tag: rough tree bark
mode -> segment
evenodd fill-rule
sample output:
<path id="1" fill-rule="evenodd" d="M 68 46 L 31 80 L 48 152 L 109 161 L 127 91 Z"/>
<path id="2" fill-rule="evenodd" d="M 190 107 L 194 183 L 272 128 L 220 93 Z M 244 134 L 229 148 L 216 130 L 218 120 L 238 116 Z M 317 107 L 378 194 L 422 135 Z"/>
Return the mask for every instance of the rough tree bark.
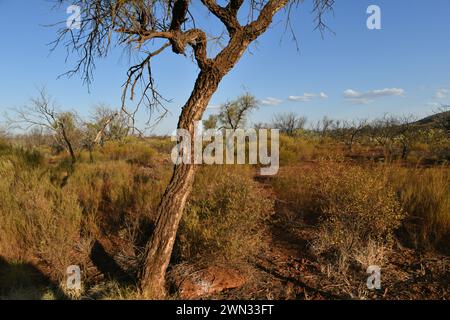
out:
<path id="1" fill-rule="evenodd" d="M 175 166 L 171 180 L 161 200 L 157 213 L 158 216 L 152 236 L 146 247 L 144 255 L 145 259 L 140 277 L 141 281 L 140 286 L 145 297 L 150 298 L 159 298 L 165 296 L 165 273 L 169 263 L 180 220 L 183 214 L 186 202 L 191 190 L 194 178 L 194 164 L 181 164 Z M 179 119 L 178 128 L 188 130 L 192 138 L 194 131 L 194 121 L 199 121 L 212 95 L 216 90 L 221 76 L 212 71 L 206 71 L 199 74 L 197 81 L 191 96 L 183 108 Z"/>
<path id="2" fill-rule="evenodd" d="M 139 279 L 142 292 L 145 298 L 162 298 L 166 295 L 165 284 L 165 274 L 169 263 L 179 224 L 184 211 L 187 199 L 191 191 L 195 172 L 195 165 L 181 164 L 175 166 L 171 180 L 163 196 L 157 211 L 158 216 L 152 236 L 146 247 L 144 254 L 145 258 Z M 288 0 L 276 1 L 276 5 L 266 7 L 261 13 L 258 20 L 254 23 L 234 31 L 229 43 L 225 49 L 205 68 L 200 72 L 191 95 L 184 107 L 180 116 L 178 125 L 178 129 L 187 129 L 192 137 L 194 132 L 194 121 L 200 121 L 211 97 L 214 93 L 223 77 L 233 68 L 245 51 L 250 43 L 266 30 L 272 20 L 273 15 L 286 4 Z"/>

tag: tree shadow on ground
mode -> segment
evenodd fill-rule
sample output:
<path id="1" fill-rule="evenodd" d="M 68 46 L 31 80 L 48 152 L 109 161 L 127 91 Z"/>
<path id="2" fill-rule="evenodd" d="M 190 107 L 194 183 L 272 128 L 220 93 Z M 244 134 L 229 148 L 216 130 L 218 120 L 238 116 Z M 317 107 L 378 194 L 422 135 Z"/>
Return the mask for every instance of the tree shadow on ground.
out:
<path id="1" fill-rule="evenodd" d="M 135 283 L 136 279 L 135 275 L 131 273 L 124 270 L 116 261 L 105 249 L 103 245 L 97 240 L 96 240 L 92 247 L 90 254 L 90 258 L 92 262 L 101 273 L 107 278 L 111 280 L 115 280 L 117 283 L 125 285 Z"/>
<path id="2" fill-rule="evenodd" d="M 11 263 L 0 256 L 0 300 L 31 300 L 54 299 L 67 299 L 67 297 L 57 283 L 54 282 L 31 263 L 21 263 L 23 262 Z"/>
<path id="3" fill-rule="evenodd" d="M 257 269 L 261 270 L 286 283 L 291 283 L 295 286 L 301 288 L 305 291 L 309 292 L 310 294 L 317 295 L 323 298 L 330 300 L 335 300 L 346 299 L 346 297 L 333 294 L 324 291 L 317 288 L 314 288 L 299 280 L 295 278 L 283 275 L 278 272 L 274 269 L 270 269 L 258 263 L 254 265 Z M 299 299 L 303 298 L 302 296 L 298 296 L 295 298 Z"/>

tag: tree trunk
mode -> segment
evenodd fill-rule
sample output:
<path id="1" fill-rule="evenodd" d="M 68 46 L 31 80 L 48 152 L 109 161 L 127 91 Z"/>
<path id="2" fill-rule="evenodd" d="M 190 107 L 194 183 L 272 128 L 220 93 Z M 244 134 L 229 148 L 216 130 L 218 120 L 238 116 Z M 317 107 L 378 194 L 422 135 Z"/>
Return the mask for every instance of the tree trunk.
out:
<path id="1" fill-rule="evenodd" d="M 141 270 L 140 279 L 140 287 L 145 298 L 163 298 L 165 295 L 165 273 L 169 263 L 179 223 L 182 217 L 187 199 L 191 191 L 194 179 L 194 164 L 183 164 L 175 165 L 171 180 L 160 202 L 157 213 L 158 218 L 155 225 L 155 229 L 149 242 L 146 247 L 144 254 L 144 262 Z M 203 113 L 207 106 L 211 97 L 217 88 L 222 76 L 217 70 L 210 69 L 206 71 L 201 71 L 198 77 L 193 91 L 189 99 L 183 108 L 179 120 L 178 129 L 188 129 L 193 142 L 194 128 L 194 121 L 201 120 Z"/>
<path id="2" fill-rule="evenodd" d="M 351 152 L 353 151 L 353 147 L 354 141 L 358 132 L 354 132 L 353 134 L 352 132 L 351 139 L 349 145 L 349 151 Z"/>
<path id="3" fill-rule="evenodd" d="M 181 164 L 175 166 L 171 180 L 162 198 L 157 211 L 158 216 L 152 236 L 145 248 L 143 264 L 139 274 L 140 286 L 143 296 L 150 299 L 160 299 L 165 297 L 165 275 L 170 259 L 178 227 L 184 211 L 186 202 L 193 185 L 195 169 L 193 164 Z M 236 31 L 227 46 L 212 60 L 205 62 L 196 81 L 192 94 L 183 108 L 179 120 L 178 129 L 187 129 L 193 138 L 194 132 L 194 121 L 200 121 L 211 97 L 217 89 L 221 80 L 234 66 L 241 57 L 250 43 L 266 30 L 272 20 L 273 15 L 286 4 L 288 0 L 282 0 L 278 2 L 270 2 L 260 14 L 258 21 L 253 23 L 249 28 Z"/>
<path id="4" fill-rule="evenodd" d="M 406 160 L 408 156 L 409 150 L 408 151 L 408 146 L 405 144 L 403 144 L 402 149 L 402 154 L 401 158 L 402 160 Z"/>
<path id="5" fill-rule="evenodd" d="M 65 128 L 63 124 L 60 124 L 63 138 L 67 146 L 69 153 L 71 157 L 72 163 L 72 165 L 75 164 L 76 160 L 76 156 L 70 140 L 67 135 Z"/>

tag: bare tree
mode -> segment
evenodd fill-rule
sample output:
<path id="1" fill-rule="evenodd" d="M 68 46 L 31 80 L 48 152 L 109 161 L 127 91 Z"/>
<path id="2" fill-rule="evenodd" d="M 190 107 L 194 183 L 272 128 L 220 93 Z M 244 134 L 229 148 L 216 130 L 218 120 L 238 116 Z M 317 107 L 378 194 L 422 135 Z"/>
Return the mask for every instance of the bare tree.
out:
<path id="1" fill-rule="evenodd" d="M 119 113 L 109 109 L 103 106 L 97 107 L 94 125 L 96 130 L 97 131 L 93 140 L 94 144 L 102 143 L 105 141 L 105 137 L 107 137 L 107 131 L 111 126 L 113 122 L 119 115 Z"/>
<path id="2" fill-rule="evenodd" d="M 26 130 L 38 128 L 47 130 L 54 133 L 53 137 L 54 137 L 56 143 L 61 145 L 69 152 L 73 165 L 76 161 L 75 148 L 80 136 L 78 116 L 73 112 L 62 112 L 57 109 L 45 89 L 41 89 L 38 97 L 31 100 L 31 105 L 16 109 L 16 117 L 13 119 L 8 119 L 10 123 Z"/>
<path id="3" fill-rule="evenodd" d="M 89 151 L 90 159 L 93 162 L 92 152 L 96 145 L 103 145 L 106 141 L 115 140 L 120 140 L 127 136 L 129 131 L 128 121 L 124 113 L 113 110 L 105 105 L 98 105 L 95 109 L 90 121 L 84 121 L 83 140 L 83 146 Z"/>
<path id="4" fill-rule="evenodd" d="M 366 119 L 359 119 L 361 120 L 343 121 L 333 121 L 332 128 L 333 134 L 337 139 L 342 141 L 348 148 L 351 153 L 355 142 L 358 136 L 362 134 L 367 127 L 368 123 Z"/>
<path id="5" fill-rule="evenodd" d="M 329 118 L 326 116 L 324 116 L 320 122 L 320 129 L 322 136 L 328 135 L 327 134 L 332 127 L 333 125 L 334 120 Z"/>
<path id="6" fill-rule="evenodd" d="M 320 120 L 318 120 L 315 124 L 311 124 L 311 130 L 320 135 L 324 138 L 332 129 L 332 128 L 336 126 L 333 119 L 331 119 L 326 116 L 325 116 Z"/>
<path id="7" fill-rule="evenodd" d="M 120 140 L 127 136 L 129 133 L 128 117 L 122 112 L 116 111 L 105 105 L 101 104 L 96 107 L 92 117 L 91 121 L 86 123 L 93 135 L 92 138 L 92 142 L 95 144 L 102 144 L 106 141 L 111 140 Z"/>
<path id="8" fill-rule="evenodd" d="M 245 126 L 248 114 L 253 110 L 257 108 L 257 101 L 255 97 L 247 93 L 239 97 L 234 101 L 228 102 L 221 106 L 220 112 L 218 116 L 218 119 L 221 125 L 221 129 L 230 129 L 235 130 L 241 128 Z"/>
<path id="9" fill-rule="evenodd" d="M 397 121 L 398 124 L 396 130 L 396 140 L 400 143 L 401 149 L 401 159 L 406 160 L 409 154 L 412 145 L 417 138 L 418 134 L 418 129 L 416 124 L 417 118 L 409 114 L 409 116 L 403 116 L 398 118 Z"/>
<path id="10" fill-rule="evenodd" d="M 436 117 L 436 122 L 439 128 L 442 129 L 448 136 L 450 133 L 450 105 L 444 105 L 439 108 L 436 112 L 435 119 Z"/>
<path id="11" fill-rule="evenodd" d="M 294 136 L 297 131 L 303 130 L 305 126 L 307 121 L 307 117 L 298 117 L 295 113 L 289 112 L 291 113 L 284 113 L 275 115 L 272 121 L 272 126 L 277 129 L 289 136 Z"/>
<path id="12" fill-rule="evenodd" d="M 171 48 L 174 53 L 184 55 L 190 52 L 199 69 L 199 72 L 190 96 L 182 109 L 178 123 L 178 128 L 187 130 L 193 137 L 195 121 L 200 121 L 211 97 L 226 74 L 233 69 L 251 43 L 268 29 L 275 14 L 285 7 L 289 16 L 291 9 L 303 1 L 297 0 L 230 0 L 226 1 L 204 0 L 197 2 L 186 0 L 117 0 L 113 1 L 95 0 L 71 0 L 70 4 L 79 5 L 82 18 L 80 29 L 75 32 L 64 27 L 61 31 L 55 45 L 65 41 L 68 52 L 77 52 L 81 58 L 70 74 L 80 71 L 85 81 L 90 83 L 96 58 L 106 57 L 113 41 L 120 46 L 126 46 L 140 58 L 139 62 L 129 69 L 123 92 L 123 110 L 133 116 L 137 109 L 129 111 L 124 107 L 126 98 L 135 98 L 135 92 L 141 84 L 142 95 L 138 100 L 138 105 L 144 103 L 154 108 L 161 107 L 161 96 L 155 89 L 150 62 L 165 49 Z M 140 287 L 146 297 L 162 297 L 165 293 L 165 274 L 170 258 L 178 227 L 193 183 L 195 168 L 193 164 L 181 164 L 174 167 L 173 176 L 162 198 L 157 211 L 157 218 L 154 231 L 146 246 L 140 276 Z M 201 12 L 199 5 L 220 21 L 224 28 L 227 42 L 215 57 L 208 57 L 207 46 L 210 40 L 205 31 L 196 26 L 193 12 Z M 335 0 L 313 0 L 317 25 L 322 31 L 325 27 L 322 18 L 323 14 L 331 8 Z M 190 10 L 195 2 L 196 10 Z"/>
<path id="13" fill-rule="evenodd" d="M 258 122 L 253 124 L 253 128 L 257 130 L 262 129 L 269 129 L 273 128 L 272 124 L 267 123 L 263 122 Z"/>
<path id="14" fill-rule="evenodd" d="M 401 159 L 406 160 L 411 148 L 411 147 L 418 135 L 418 129 L 416 119 L 413 115 L 406 116 L 394 117 L 395 116 L 384 115 L 382 118 L 374 120 L 368 127 L 371 138 L 379 145 L 383 147 L 385 157 L 389 159 L 398 145 L 401 150 Z"/>
<path id="15" fill-rule="evenodd" d="M 389 160 L 392 154 L 398 127 L 399 123 L 395 117 L 385 114 L 382 118 L 376 119 L 371 122 L 369 128 L 369 133 L 372 140 L 377 144 L 383 148 L 385 158 Z"/>

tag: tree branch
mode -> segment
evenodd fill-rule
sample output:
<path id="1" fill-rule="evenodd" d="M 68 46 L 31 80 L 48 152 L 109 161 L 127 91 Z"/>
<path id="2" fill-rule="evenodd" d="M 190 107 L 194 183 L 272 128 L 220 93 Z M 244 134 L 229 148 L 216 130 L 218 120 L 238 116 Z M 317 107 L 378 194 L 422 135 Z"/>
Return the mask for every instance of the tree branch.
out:
<path id="1" fill-rule="evenodd" d="M 201 0 L 202 3 L 207 7 L 209 11 L 221 21 L 225 26 L 231 38 L 235 34 L 237 30 L 241 29 L 240 25 L 237 18 L 237 12 L 243 1 L 239 0 L 230 1 L 226 8 L 219 6 L 216 2 L 216 0 Z"/>

